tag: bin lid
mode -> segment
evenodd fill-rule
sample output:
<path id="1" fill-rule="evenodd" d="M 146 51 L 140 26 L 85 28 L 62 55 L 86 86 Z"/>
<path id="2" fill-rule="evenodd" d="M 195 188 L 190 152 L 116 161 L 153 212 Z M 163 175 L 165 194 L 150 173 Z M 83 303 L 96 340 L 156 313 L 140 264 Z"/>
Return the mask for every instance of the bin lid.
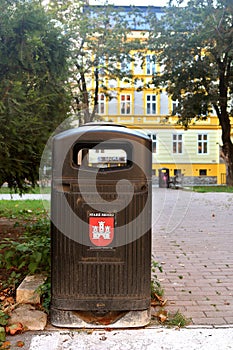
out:
<path id="1" fill-rule="evenodd" d="M 119 127 L 128 128 L 125 125 L 113 123 L 114 122 L 91 122 L 83 124 L 79 127 L 90 126 L 110 126 Z"/>
<path id="2" fill-rule="evenodd" d="M 82 135 L 87 135 L 81 139 L 88 137 L 89 133 L 93 133 L 92 132 L 101 134 L 102 139 L 104 134 L 101 133 L 109 132 L 112 132 L 117 133 L 116 136 L 120 134 L 124 135 L 128 135 L 129 137 L 133 136 L 144 139 L 149 140 L 151 140 L 149 136 L 147 134 L 143 129 L 137 130 L 139 129 L 132 129 L 122 125 L 109 122 L 91 122 L 82 125 L 76 128 L 70 129 L 64 131 L 59 133 L 52 138 L 55 140 L 62 140 L 67 139 L 65 138 L 71 139 L 73 138 L 74 140 Z M 88 138 L 87 141 L 89 140 Z"/>

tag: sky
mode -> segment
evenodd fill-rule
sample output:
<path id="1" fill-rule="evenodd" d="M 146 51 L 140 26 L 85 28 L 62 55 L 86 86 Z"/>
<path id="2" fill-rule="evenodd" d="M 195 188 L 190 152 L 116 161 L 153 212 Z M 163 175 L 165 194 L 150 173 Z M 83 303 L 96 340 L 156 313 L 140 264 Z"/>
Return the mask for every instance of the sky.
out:
<path id="1" fill-rule="evenodd" d="M 128 6 L 126 5 L 147 6 L 151 5 L 156 6 L 166 6 L 167 0 L 129 0 L 110 0 L 107 2 L 112 3 L 113 3 L 116 5 L 123 5 Z M 90 0 L 90 5 L 99 4 L 107 1 L 95 0 Z"/>
<path id="2" fill-rule="evenodd" d="M 169 0 L 108 0 L 108 4 L 109 3 L 117 5 L 122 5 L 126 6 L 128 5 L 145 6 L 159 6 L 164 7 L 167 5 L 168 1 Z M 106 3 L 106 0 L 89 0 L 90 5 L 96 5 Z M 184 2 L 184 6 L 186 2 L 187 3 L 188 0 L 187 0 Z"/>

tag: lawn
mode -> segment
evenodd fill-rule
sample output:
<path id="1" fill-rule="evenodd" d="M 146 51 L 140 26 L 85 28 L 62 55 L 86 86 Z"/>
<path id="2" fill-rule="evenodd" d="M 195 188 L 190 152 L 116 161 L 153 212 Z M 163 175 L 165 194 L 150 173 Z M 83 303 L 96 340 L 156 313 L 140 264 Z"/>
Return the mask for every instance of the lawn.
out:
<path id="1" fill-rule="evenodd" d="M 2 217 L 14 219 L 28 220 L 38 218 L 45 215 L 46 211 L 42 200 L 0 200 L 0 217 Z"/>
<path id="2" fill-rule="evenodd" d="M 221 185 L 217 186 L 194 186 L 189 188 L 195 192 L 203 193 L 210 192 L 220 192 L 233 193 L 233 186 L 225 186 Z"/>
<path id="3" fill-rule="evenodd" d="M 51 189 L 50 187 L 45 187 L 41 188 L 40 186 L 37 186 L 33 188 L 32 187 L 28 187 L 26 193 L 36 194 L 45 193 L 50 193 Z M 11 194 L 18 193 L 20 192 L 15 192 L 12 188 L 12 190 L 7 187 L 3 186 L 4 187 L 0 187 L 0 194 Z"/>

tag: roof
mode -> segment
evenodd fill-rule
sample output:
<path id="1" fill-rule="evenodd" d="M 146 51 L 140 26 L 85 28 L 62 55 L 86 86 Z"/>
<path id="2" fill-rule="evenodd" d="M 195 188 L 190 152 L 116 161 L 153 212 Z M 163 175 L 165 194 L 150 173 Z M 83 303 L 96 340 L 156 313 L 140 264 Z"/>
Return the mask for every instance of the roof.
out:
<path id="1" fill-rule="evenodd" d="M 156 14 L 158 21 L 165 13 L 165 7 L 151 6 L 126 6 L 106 5 L 88 5 L 84 6 L 84 12 L 85 10 L 86 9 L 93 10 L 93 14 L 95 15 L 95 9 L 102 9 L 108 6 L 112 7 L 117 10 L 120 14 L 124 15 L 128 23 L 130 28 L 133 30 L 149 30 L 150 28 L 147 20 L 146 19 L 150 14 L 151 13 Z"/>

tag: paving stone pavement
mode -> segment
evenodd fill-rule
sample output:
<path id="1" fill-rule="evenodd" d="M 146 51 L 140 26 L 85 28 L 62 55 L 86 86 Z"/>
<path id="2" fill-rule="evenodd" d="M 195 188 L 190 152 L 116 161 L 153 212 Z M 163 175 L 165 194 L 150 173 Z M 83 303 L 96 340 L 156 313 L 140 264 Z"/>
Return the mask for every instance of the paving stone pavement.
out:
<path id="1" fill-rule="evenodd" d="M 12 343 L 11 349 L 18 349 L 17 340 L 24 341 L 24 350 L 95 350 L 99 349 L 108 350 L 119 350 L 123 349 L 136 350 L 162 349 L 167 350 L 220 350 L 233 349 L 233 219 L 232 215 L 233 201 L 233 194 L 217 193 L 207 193 L 203 194 L 180 190 L 164 189 L 153 187 L 153 253 L 155 260 L 161 262 L 163 267 L 163 273 L 157 273 L 165 292 L 165 296 L 168 300 L 166 308 L 169 312 L 180 310 L 187 318 L 192 318 L 192 324 L 187 328 L 179 330 L 175 328 L 169 329 L 162 327 L 151 326 L 143 329 L 103 330 L 87 331 L 81 330 L 47 329 L 43 332 L 27 332 L 7 339 Z"/>
<path id="2" fill-rule="evenodd" d="M 233 325 L 233 209 L 233 193 L 198 193 L 182 190 L 164 189 L 153 186 L 152 249 L 155 260 L 163 264 L 163 273 L 157 273 L 165 292 L 165 297 L 168 301 L 166 307 L 170 312 L 181 311 L 187 318 L 191 318 L 194 326 L 223 326 Z M 27 195 L 32 199 L 41 199 L 41 195 Z M 19 199 L 14 194 L 11 199 Z M 1 195 L 0 199 L 7 199 Z M 26 199 L 23 195 L 20 199 Z M 49 199 L 49 195 L 47 197 L 43 199 Z"/>
<path id="3" fill-rule="evenodd" d="M 233 325 L 233 215 L 233 194 L 223 193 L 197 193 L 181 190 L 153 188 L 153 251 L 154 259 L 162 263 L 163 273 L 157 273 L 165 292 L 165 298 L 168 299 L 166 309 L 171 312 L 179 311 L 187 317 L 192 319 L 192 325 L 211 325 L 220 326 Z"/>

